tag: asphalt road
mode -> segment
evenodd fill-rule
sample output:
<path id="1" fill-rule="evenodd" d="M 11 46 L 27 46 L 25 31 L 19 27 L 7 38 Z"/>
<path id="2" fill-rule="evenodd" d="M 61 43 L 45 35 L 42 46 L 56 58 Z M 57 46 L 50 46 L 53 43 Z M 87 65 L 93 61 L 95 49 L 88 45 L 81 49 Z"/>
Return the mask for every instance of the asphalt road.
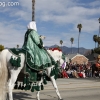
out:
<path id="1" fill-rule="evenodd" d="M 79 79 L 72 78 L 68 79 L 58 79 L 57 82 L 58 87 L 61 95 L 64 100 L 100 100 L 100 79 L 98 78 L 94 78 L 88 79 L 90 78 L 84 79 Z M 42 91 L 41 91 L 40 95 L 40 99 L 43 100 L 58 100 L 56 93 L 51 83 L 52 82 L 48 82 L 47 86 L 46 84 L 44 88 L 46 89 Z M 33 92 L 33 93 L 29 91 L 25 91 L 15 90 L 13 92 L 14 96 L 14 100 L 36 100 L 36 92 Z"/>

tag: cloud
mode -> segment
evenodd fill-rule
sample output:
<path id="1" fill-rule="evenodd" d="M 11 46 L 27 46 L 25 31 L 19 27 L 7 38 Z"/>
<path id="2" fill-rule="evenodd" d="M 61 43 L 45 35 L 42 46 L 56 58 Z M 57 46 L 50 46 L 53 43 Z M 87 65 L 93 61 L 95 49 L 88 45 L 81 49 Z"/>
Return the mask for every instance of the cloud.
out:
<path id="1" fill-rule="evenodd" d="M 89 5 L 93 7 L 100 7 L 100 0 L 96 0 L 92 2 L 89 4 Z"/>
<path id="2" fill-rule="evenodd" d="M 15 29 L 18 27 L 19 29 L 19 25 L 15 24 L 7 25 L 5 21 L 3 25 L 3 23 L 0 23 L 0 40 L 1 40 L 0 44 L 4 45 L 6 47 L 16 47 L 16 46 L 18 43 L 21 47 L 23 42 L 21 41 L 24 41 L 24 34 L 26 34 L 22 32 L 25 30 L 21 30 L 22 28 L 20 30 L 20 31 Z"/>
<path id="3" fill-rule="evenodd" d="M 44 41 L 44 46 L 49 46 L 57 44 L 58 46 L 59 44 L 59 37 L 56 37 L 56 38 L 52 36 L 48 37 L 47 36 L 45 40 Z M 52 44 L 52 40 L 54 43 L 54 44 Z"/>
<path id="4" fill-rule="evenodd" d="M 98 19 L 100 16 L 99 12 L 100 10 L 100 1 L 98 0 L 92 1 L 86 4 L 83 0 L 79 1 L 81 0 L 36 0 L 35 9 L 35 18 L 38 23 L 39 29 L 38 27 L 38 32 L 46 33 L 45 34 L 47 38 L 45 41 L 44 40 L 46 46 L 47 45 L 59 44 L 59 40 L 62 39 L 63 39 L 64 43 L 64 45 L 70 46 L 70 40 L 69 42 L 70 37 L 74 37 L 76 42 L 75 41 L 74 45 L 77 45 L 77 32 L 78 34 L 77 24 L 81 23 L 83 27 L 82 26 L 82 31 L 87 37 L 87 34 L 91 35 L 91 36 L 97 32 L 98 32 L 99 22 L 98 24 Z M 32 20 L 32 5 L 31 1 L 33 0 L 16 0 L 19 2 L 19 6 L 15 7 L 0 7 L 0 14 L 5 16 L 3 17 L 1 17 L 0 22 L 1 20 L 0 27 L 0 32 L 1 34 L 0 38 L 2 41 L 1 43 L 8 47 L 14 47 L 17 43 L 21 45 L 23 44 L 23 40 L 26 29 L 27 23 Z M 49 30 L 49 23 L 51 23 L 51 25 L 52 29 L 55 27 L 58 29 L 52 30 Z M 82 35 L 83 40 L 85 40 L 85 36 Z M 56 33 L 60 33 L 58 37 Z M 3 38 L 1 38 L 2 35 Z M 8 2 L 9 0 L 8 1 L 5 2 Z M 10 0 L 11 1 L 13 0 Z M 45 26 L 42 26 L 43 25 Z M 65 30 L 62 30 L 63 29 Z M 54 34 L 56 35 L 53 35 Z M 15 37 L 17 38 L 14 38 Z"/>
<path id="5" fill-rule="evenodd" d="M 77 2 L 72 0 L 72 1 L 69 0 L 61 2 L 62 1 L 55 1 L 57 0 L 50 1 L 42 0 L 41 2 L 37 0 L 37 5 L 40 5 L 38 6 L 37 7 L 37 15 L 39 12 L 39 17 L 36 18 L 40 18 L 38 19 L 45 22 L 52 21 L 52 22 L 60 25 L 63 24 L 61 25 L 68 24 L 73 24 L 75 28 L 78 23 L 82 23 L 83 25 L 83 31 L 90 32 L 96 31 L 98 27 L 98 22 L 96 18 L 100 17 L 98 16 L 100 15 L 99 13 L 100 7 L 96 8 L 91 8 L 87 7 L 79 6 L 79 2 L 78 4 Z M 90 5 L 94 4 L 96 6 L 99 1 L 96 1 L 89 4 Z M 53 2 L 53 4 L 49 3 L 52 2 Z M 98 17 L 96 17 L 97 15 Z"/>

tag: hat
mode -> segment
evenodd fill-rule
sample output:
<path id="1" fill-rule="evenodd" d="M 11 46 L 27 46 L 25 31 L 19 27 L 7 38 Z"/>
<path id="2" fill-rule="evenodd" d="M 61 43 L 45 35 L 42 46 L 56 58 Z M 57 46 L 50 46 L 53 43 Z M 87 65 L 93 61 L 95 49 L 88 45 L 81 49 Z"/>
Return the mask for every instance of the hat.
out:
<path id="1" fill-rule="evenodd" d="M 100 60 L 100 56 L 99 54 L 97 58 L 99 58 Z"/>
<path id="2" fill-rule="evenodd" d="M 36 22 L 35 21 L 31 21 L 31 23 L 30 21 L 27 27 L 29 29 L 35 29 L 33 30 L 37 31 Z"/>

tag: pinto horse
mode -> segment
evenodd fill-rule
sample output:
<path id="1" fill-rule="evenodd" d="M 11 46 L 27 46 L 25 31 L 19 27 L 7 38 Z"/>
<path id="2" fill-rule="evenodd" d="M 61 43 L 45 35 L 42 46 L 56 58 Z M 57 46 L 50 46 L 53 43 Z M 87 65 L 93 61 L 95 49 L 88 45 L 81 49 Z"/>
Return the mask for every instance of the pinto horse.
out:
<path id="1" fill-rule="evenodd" d="M 10 64 L 10 60 L 11 56 L 16 57 L 15 55 L 11 53 L 8 49 L 4 49 L 0 54 L 0 100 L 7 100 L 5 99 L 9 100 L 13 100 L 13 94 L 12 92 L 14 88 L 16 80 L 17 80 L 19 74 L 25 65 L 25 57 L 23 53 L 20 53 L 21 61 L 21 67 L 18 67 L 17 70 L 15 65 L 15 67 Z M 62 58 L 62 52 L 56 49 L 54 50 L 47 50 L 49 54 L 53 57 L 55 61 L 59 61 L 60 63 L 60 67 L 64 62 L 64 60 Z M 47 76 L 50 77 L 52 83 L 56 91 L 56 93 L 58 97 L 59 100 L 63 100 L 61 96 L 60 95 L 56 82 L 54 76 L 50 76 L 51 70 L 54 66 L 50 66 L 52 67 L 48 67 L 46 70 Z M 36 97 L 37 100 L 41 100 L 40 99 L 39 95 L 40 91 L 38 91 Z M 42 77 L 40 81 L 38 81 L 38 85 L 40 86 L 43 81 Z M 8 94 L 8 99 L 7 96 L 7 92 Z"/>

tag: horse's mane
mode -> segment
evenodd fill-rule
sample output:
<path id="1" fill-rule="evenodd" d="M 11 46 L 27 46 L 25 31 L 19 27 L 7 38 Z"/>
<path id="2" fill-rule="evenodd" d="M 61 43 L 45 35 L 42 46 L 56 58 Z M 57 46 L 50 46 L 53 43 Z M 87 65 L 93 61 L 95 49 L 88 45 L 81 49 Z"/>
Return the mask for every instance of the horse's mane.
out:
<path id="1" fill-rule="evenodd" d="M 47 50 L 49 53 L 55 60 L 56 62 L 60 57 L 62 60 L 62 53 L 61 49 L 57 48 L 50 48 Z"/>
<path id="2" fill-rule="evenodd" d="M 53 51 L 57 50 L 62 52 L 63 51 L 59 48 L 49 48 L 49 50 Z"/>

